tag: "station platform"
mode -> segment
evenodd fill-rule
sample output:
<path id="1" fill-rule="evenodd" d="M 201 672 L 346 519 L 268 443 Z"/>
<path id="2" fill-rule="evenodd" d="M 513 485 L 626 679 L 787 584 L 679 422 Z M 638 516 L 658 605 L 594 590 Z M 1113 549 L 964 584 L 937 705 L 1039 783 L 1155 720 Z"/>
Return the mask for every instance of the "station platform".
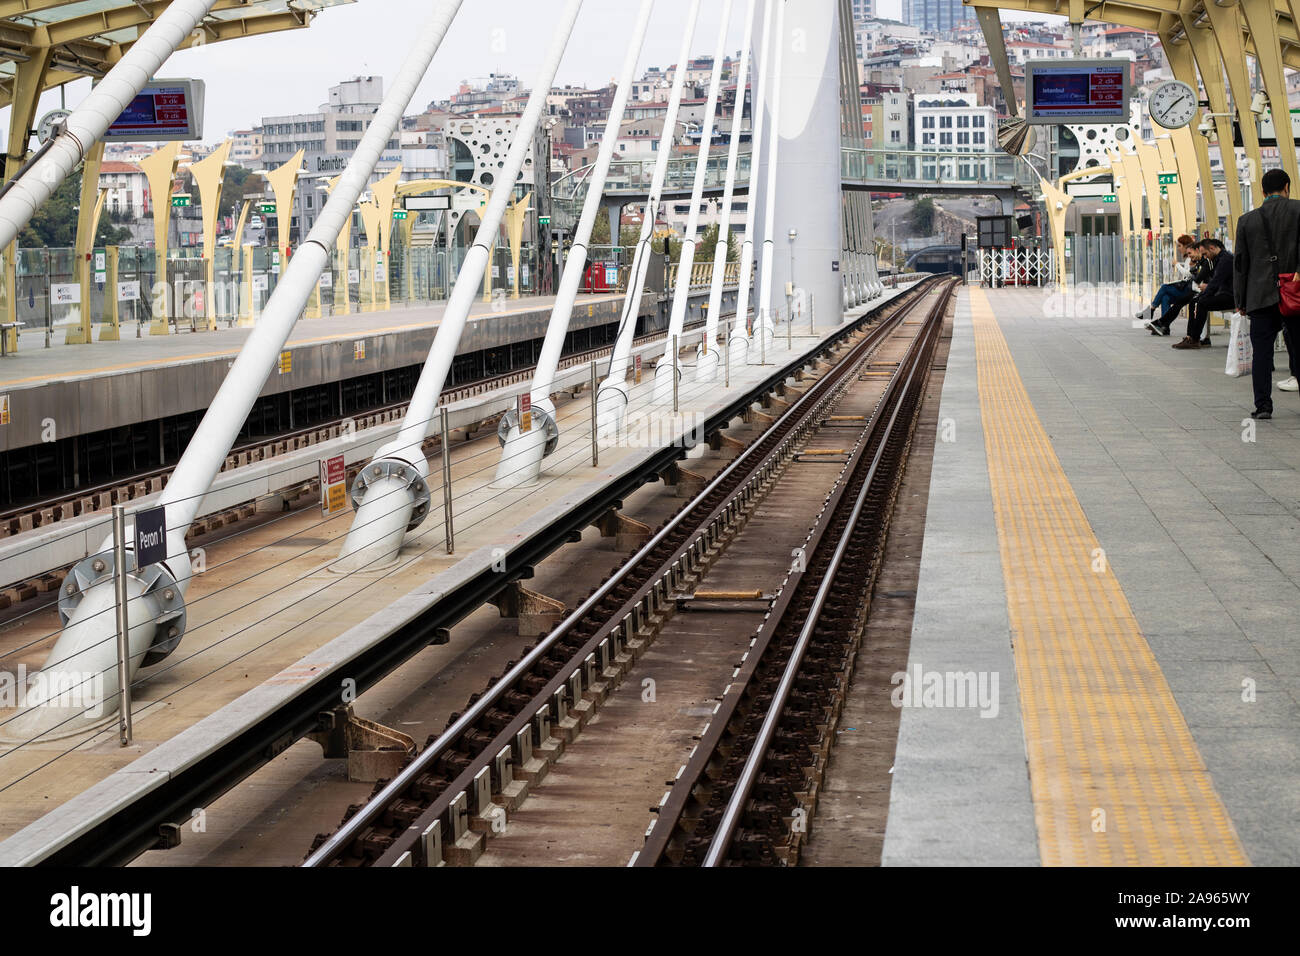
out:
<path id="1" fill-rule="evenodd" d="M 42 347 L 43 337 L 29 333 L 22 338 L 20 350 L 0 361 L 0 394 L 7 398 L 10 419 L 0 431 L 0 451 L 40 444 L 50 418 L 56 422 L 61 439 L 207 408 L 252 327 L 235 327 L 152 336 L 146 326 L 136 339 L 134 323 L 125 323 L 120 341 L 78 345 L 63 345 L 61 329 L 48 349 Z M 271 373 L 261 395 L 267 396 L 423 364 L 442 317 L 445 301 L 422 306 L 299 320 L 285 346 L 290 358 Z M 463 355 L 543 338 L 554 299 L 553 295 L 474 303 L 456 354 Z M 575 332 L 619 321 L 624 296 L 613 294 L 578 295 L 569 326 Z M 655 309 L 654 295 L 645 295 L 638 314 L 651 315 Z"/>
<path id="2" fill-rule="evenodd" d="M 885 865 L 1296 865 L 1300 857 L 1300 714 L 1300 398 L 1276 392 L 1274 419 L 1253 423 L 1251 380 L 1224 375 L 1226 335 L 1209 350 L 1173 351 L 1171 341 L 1132 328 L 1131 315 L 1085 316 L 1060 309 L 1056 290 L 966 289 L 960 294 L 943 388 L 906 678 L 870 692 L 894 694 L 901 716 L 882 857 Z"/>

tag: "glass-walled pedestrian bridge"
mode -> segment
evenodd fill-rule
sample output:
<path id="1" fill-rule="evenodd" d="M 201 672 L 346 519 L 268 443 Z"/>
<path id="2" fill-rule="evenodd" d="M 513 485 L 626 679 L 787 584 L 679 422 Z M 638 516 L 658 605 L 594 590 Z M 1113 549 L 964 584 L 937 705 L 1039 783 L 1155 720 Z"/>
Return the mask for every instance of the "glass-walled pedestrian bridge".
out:
<path id="1" fill-rule="evenodd" d="M 843 189 L 881 192 L 968 195 L 993 195 L 1008 201 L 1018 191 L 1036 194 L 1039 190 L 1039 176 L 1025 159 L 1002 152 L 945 152 L 844 147 L 841 151 L 841 172 Z M 604 192 L 610 204 L 643 202 L 649 194 L 655 163 L 655 159 L 615 160 L 611 165 Z M 553 184 L 553 198 L 562 221 L 576 216 L 586 195 L 590 165 L 571 172 Z M 669 160 L 662 196 L 666 200 L 690 198 L 698 159 L 694 155 Z M 718 196 L 724 188 L 727 161 L 726 150 L 714 149 L 710 155 L 706 171 L 704 196 Z M 751 153 L 738 154 L 737 189 L 745 193 L 750 176 Z"/>

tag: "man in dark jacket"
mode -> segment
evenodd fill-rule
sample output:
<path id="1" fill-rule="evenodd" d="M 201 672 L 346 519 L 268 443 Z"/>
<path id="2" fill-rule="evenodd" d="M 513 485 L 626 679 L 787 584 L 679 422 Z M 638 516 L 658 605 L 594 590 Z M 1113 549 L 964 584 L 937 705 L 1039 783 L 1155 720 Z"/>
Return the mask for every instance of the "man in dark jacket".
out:
<path id="1" fill-rule="evenodd" d="M 1284 329 L 1293 376 L 1299 364 L 1295 350 L 1300 346 L 1300 318 L 1283 318 L 1279 311 L 1278 274 L 1296 273 L 1300 260 L 1300 200 L 1289 199 L 1289 176 L 1280 168 L 1264 172 L 1261 183 L 1265 196 L 1263 204 L 1239 218 L 1235 245 L 1234 294 L 1238 311 L 1249 317 L 1253 352 L 1252 373 L 1255 409 L 1252 418 L 1267 419 L 1272 417 L 1272 383 L 1274 343 L 1279 331 Z"/>
<path id="2" fill-rule="evenodd" d="M 1202 239 L 1199 245 L 1212 268 L 1209 279 L 1194 300 L 1185 338 L 1171 347 L 1178 349 L 1195 349 L 1210 346 L 1207 327 L 1209 311 L 1230 310 L 1234 307 L 1233 280 L 1233 254 L 1226 251 L 1221 240 L 1210 238 Z"/>

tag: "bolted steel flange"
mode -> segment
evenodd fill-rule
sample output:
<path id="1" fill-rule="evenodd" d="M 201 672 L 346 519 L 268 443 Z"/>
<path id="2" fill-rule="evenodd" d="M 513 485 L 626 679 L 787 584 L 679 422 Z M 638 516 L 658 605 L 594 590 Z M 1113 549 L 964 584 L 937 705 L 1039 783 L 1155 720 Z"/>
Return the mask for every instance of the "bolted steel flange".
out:
<path id="1" fill-rule="evenodd" d="M 354 510 L 358 509 L 370 485 L 382 479 L 392 477 L 404 482 L 414 501 L 411 519 L 407 527 L 408 532 L 424 521 L 429 512 L 431 494 L 427 481 L 412 464 L 395 458 L 383 458 L 371 461 L 359 471 L 350 488 L 350 499 Z"/>
<path id="2" fill-rule="evenodd" d="M 148 565 L 142 570 L 136 570 L 133 548 L 129 544 L 126 550 L 127 572 L 145 584 L 141 597 L 150 597 L 159 609 L 155 618 L 155 637 L 140 666 L 149 666 L 162 660 L 178 646 L 186 628 L 186 606 L 176 578 L 164 562 Z M 101 583 L 111 586 L 115 571 L 115 559 L 112 550 L 86 557 L 72 567 L 60 589 L 58 607 L 61 621 L 66 626 L 89 588 Z"/>
<path id="3" fill-rule="evenodd" d="M 547 457 L 552 454 L 558 445 L 560 432 L 553 416 L 543 408 L 535 406 L 531 408 L 532 428 L 541 427 L 545 431 L 546 441 L 542 457 Z M 511 408 L 502 415 L 499 421 L 497 434 L 499 445 L 504 448 L 510 429 L 517 426 L 519 418 L 517 408 Z"/>

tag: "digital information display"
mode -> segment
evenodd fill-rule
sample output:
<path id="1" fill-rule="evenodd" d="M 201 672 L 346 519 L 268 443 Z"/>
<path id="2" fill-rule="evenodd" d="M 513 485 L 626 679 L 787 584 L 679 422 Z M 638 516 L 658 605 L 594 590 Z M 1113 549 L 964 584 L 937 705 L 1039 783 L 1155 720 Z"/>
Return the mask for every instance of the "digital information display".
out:
<path id="1" fill-rule="evenodd" d="M 165 141 L 199 139 L 202 135 L 203 97 L 204 88 L 202 80 L 155 80 L 146 85 L 111 125 L 103 138 L 109 140 Z"/>
<path id="2" fill-rule="evenodd" d="M 1027 100 L 1026 121 L 1032 124 L 1073 124 L 1129 122 L 1129 79 L 1130 61 L 1122 59 L 1031 60 L 1024 65 Z"/>

